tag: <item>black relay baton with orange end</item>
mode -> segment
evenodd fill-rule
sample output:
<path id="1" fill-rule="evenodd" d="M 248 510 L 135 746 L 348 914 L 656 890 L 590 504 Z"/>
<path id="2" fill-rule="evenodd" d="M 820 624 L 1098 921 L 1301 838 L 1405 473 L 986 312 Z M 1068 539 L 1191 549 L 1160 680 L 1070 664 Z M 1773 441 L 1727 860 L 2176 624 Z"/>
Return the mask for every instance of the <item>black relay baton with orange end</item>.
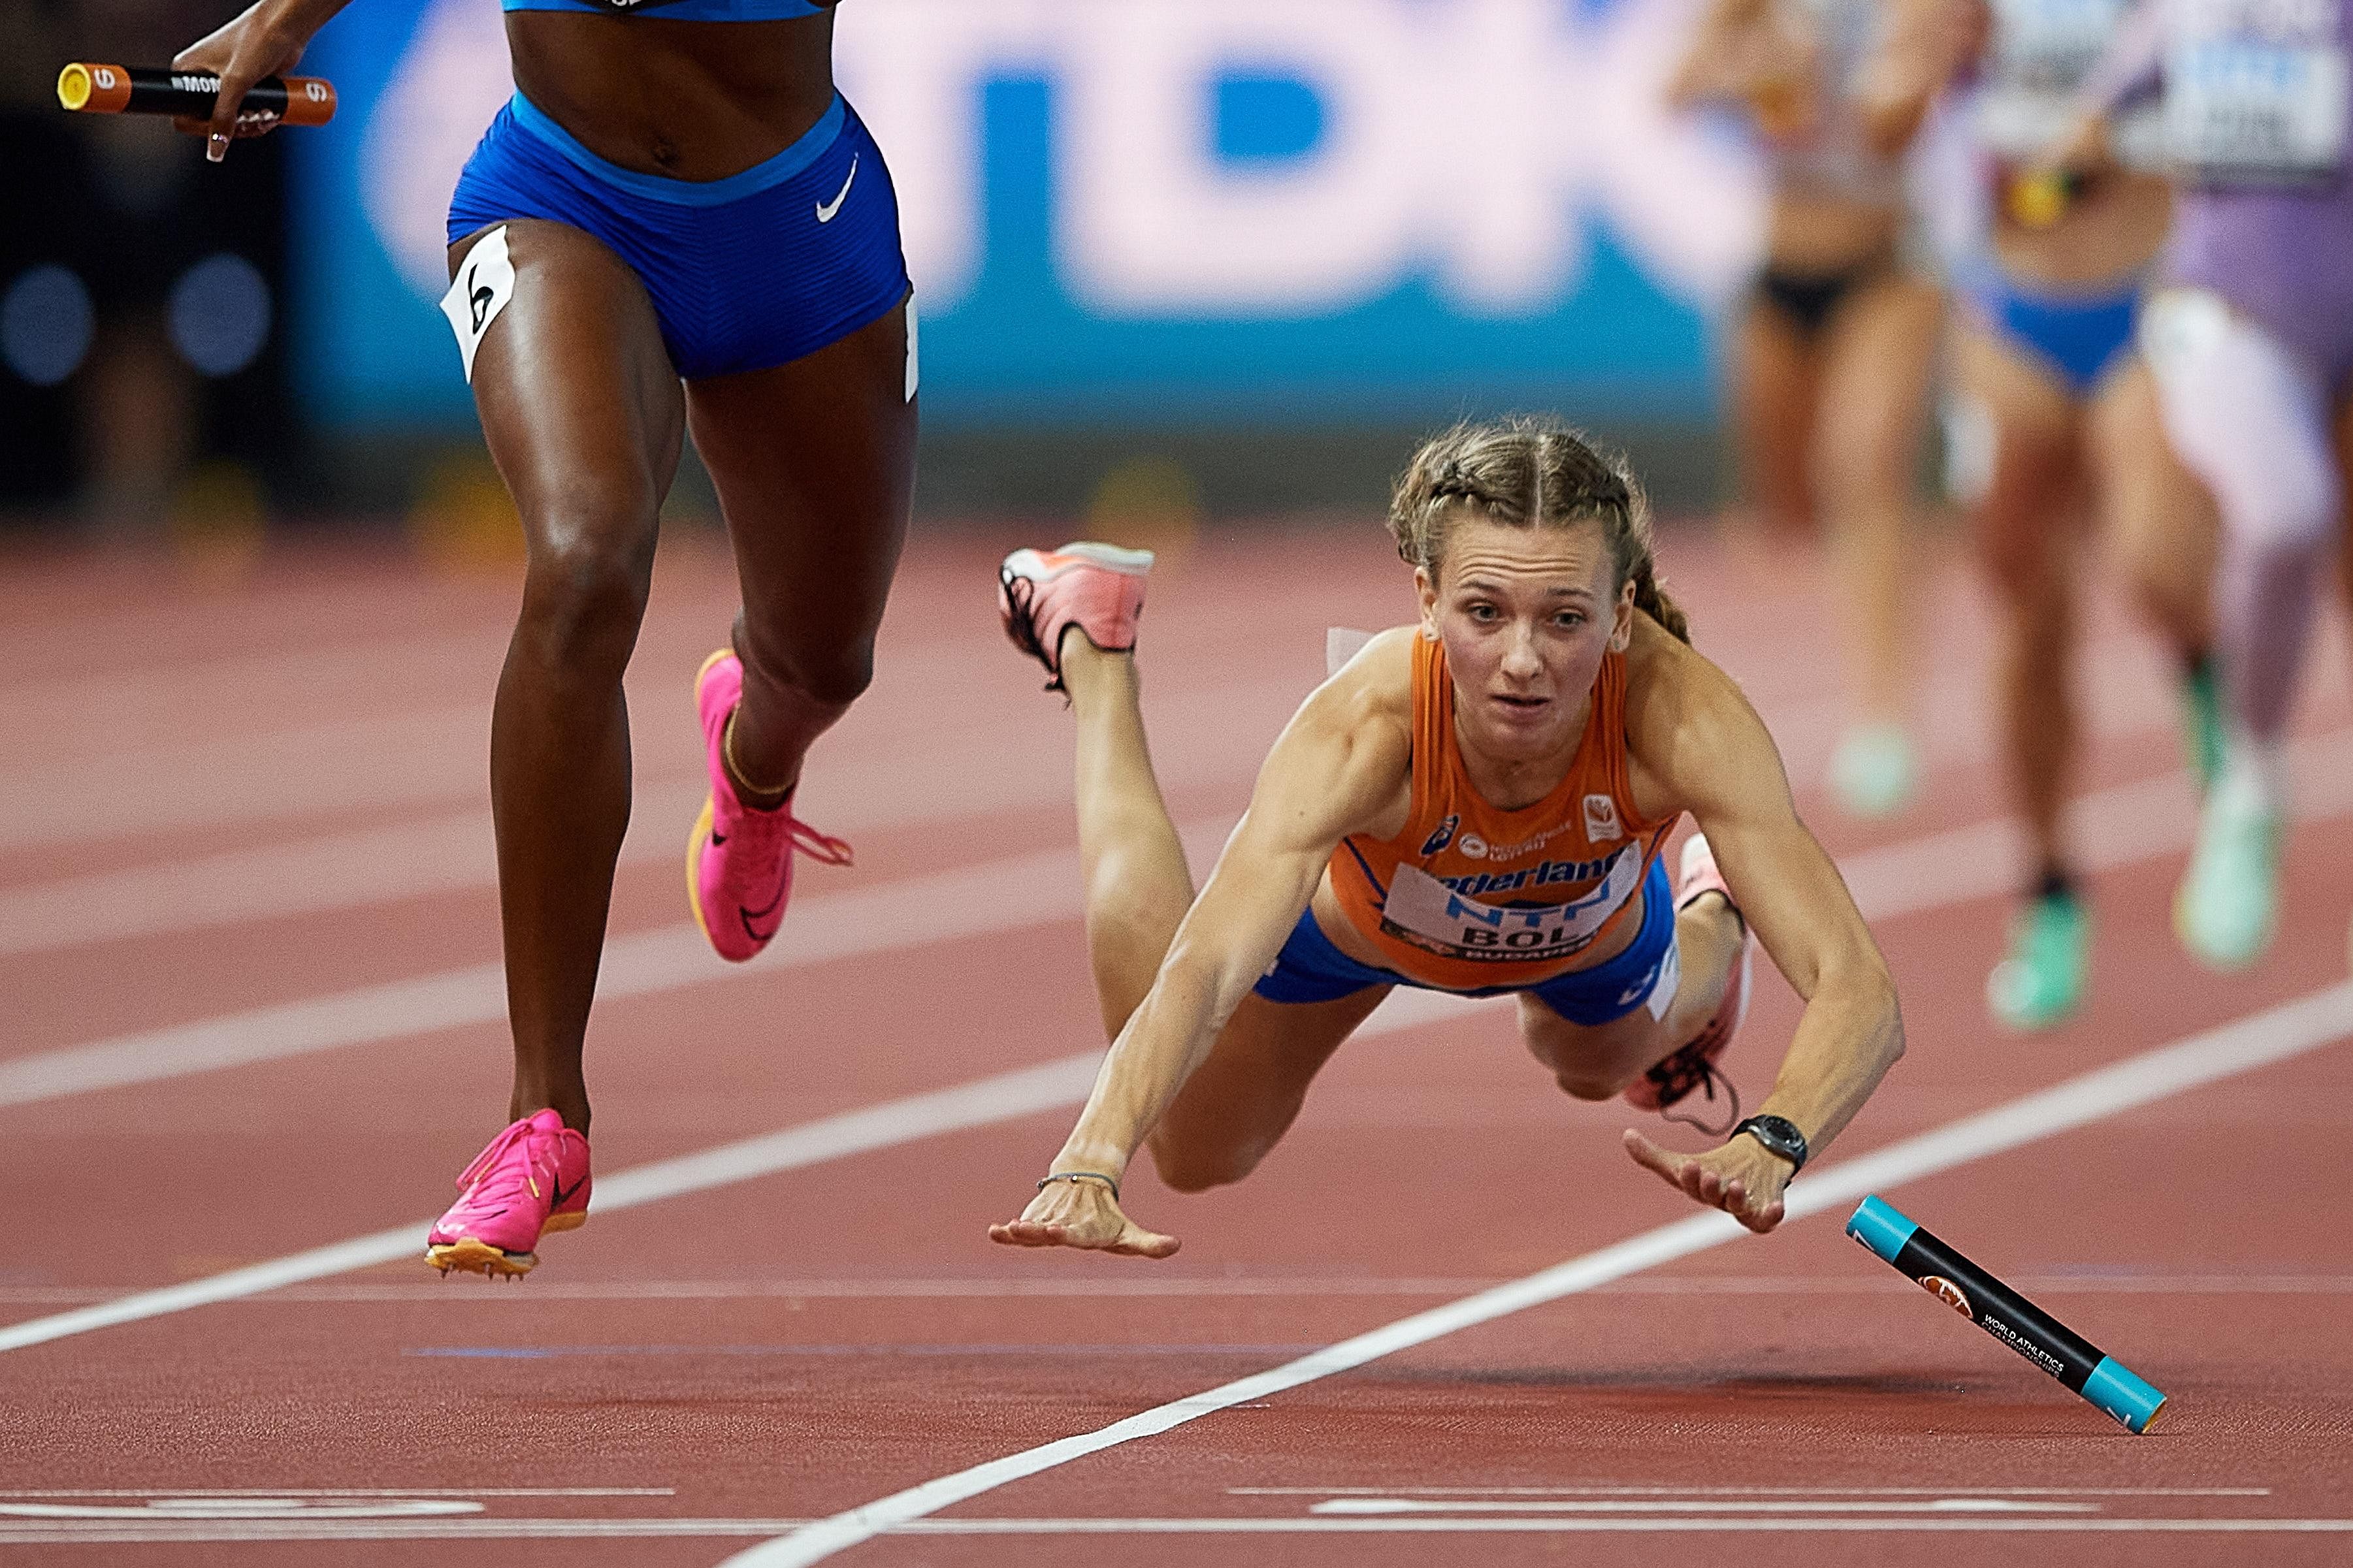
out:
<path id="1" fill-rule="evenodd" d="M 209 73 L 75 61 L 61 69 L 57 89 L 61 107 L 79 112 L 160 114 L 198 121 L 210 121 L 217 100 L 219 79 Z M 237 110 L 240 123 L 256 121 L 300 126 L 320 126 L 332 119 L 337 104 L 334 88 L 322 78 L 265 76 L 247 90 Z"/>
<path id="2" fill-rule="evenodd" d="M 2147 1430 L 2166 1401 L 2163 1394 L 1876 1195 L 1866 1196 L 1846 1224 L 1847 1232 L 1889 1264 L 2137 1435 Z"/>

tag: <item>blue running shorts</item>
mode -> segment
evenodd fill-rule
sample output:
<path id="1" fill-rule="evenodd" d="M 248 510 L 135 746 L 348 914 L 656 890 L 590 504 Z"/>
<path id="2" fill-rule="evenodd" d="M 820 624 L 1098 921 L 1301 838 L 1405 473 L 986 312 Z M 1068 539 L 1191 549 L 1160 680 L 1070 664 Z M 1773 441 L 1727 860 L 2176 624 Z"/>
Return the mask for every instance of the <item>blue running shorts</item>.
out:
<path id="1" fill-rule="evenodd" d="M 812 353 L 884 316 L 910 294 L 892 181 L 879 149 L 860 119 L 839 95 L 807 134 L 762 163 L 717 182 L 684 182 L 626 170 L 599 158 L 518 92 L 494 120 L 465 167 L 453 195 L 447 231 L 452 243 L 512 218 L 565 223 L 597 237 L 635 271 L 651 298 L 672 363 L 687 381 L 770 367 Z"/>
<path id="2" fill-rule="evenodd" d="M 1629 945 L 1616 956 L 1594 967 L 1562 974 L 1536 986 L 1498 986 L 1451 994 L 1484 997 L 1529 991 L 1567 1020 L 1588 1027 L 1610 1023 L 1648 1004 L 1659 1016 L 1672 1001 L 1679 975 L 1674 912 L 1664 862 L 1654 858 L 1643 883 L 1644 908 L 1641 927 Z M 1304 1004 L 1335 1000 L 1375 985 L 1404 985 L 1433 990 L 1395 972 L 1359 962 L 1340 951 L 1322 930 L 1311 908 L 1303 912 L 1273 965 L 1253 988 L 1256 994 L 1276 1003 Z"/>
<path id="3" fill-rule="evenodd" d="M 1974 313 L 1988 329 L 2021 348 L 2054 371 L 2076 400 L 2087 398 L 2132 346 L 2143 284 L 2137 277 L 2108 289 L 2079 293 L 2044 290 L 2012 279 L 1989 261 L 1963 279 L 1963 293 Z"/>

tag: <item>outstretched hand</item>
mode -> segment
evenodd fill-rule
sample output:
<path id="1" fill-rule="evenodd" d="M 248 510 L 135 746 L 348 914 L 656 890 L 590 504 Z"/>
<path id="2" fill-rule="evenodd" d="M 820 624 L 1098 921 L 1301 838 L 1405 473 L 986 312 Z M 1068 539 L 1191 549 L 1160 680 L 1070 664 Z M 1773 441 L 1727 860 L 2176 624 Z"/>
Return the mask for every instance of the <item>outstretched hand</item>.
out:
<path id="1" fill-rule="evenodd" d="M 1687 1154 L 1662 1148 L 1630 1128 L 1624 1135 L 1625 1147 L 1634 1160 L 1699 1203 L 1728 1213 L 1755 1233 L 1763 1234 L 1775 1228 L 1786 1214 L 1782 1195 L 1791 1172 L 1788 1162 L 1765 1149 L 1757 1140 L 1743 1133 L 1705 1153 Z"/>
<path id="2" fill-rule="evenodd" d="M 1149 1231 L 1136 1225 L 1123 1213 L 1111 1189 L 1100 1181 L 1051 1182 L 1039 1191 L 1017 1220 L 990 1226 L 990 1239 L 1004 1245 L 1038 1247 L 1062 1247 L 1156 1258 L 1171 1257 L 1182 1245 L 1176 1237 Z"/>

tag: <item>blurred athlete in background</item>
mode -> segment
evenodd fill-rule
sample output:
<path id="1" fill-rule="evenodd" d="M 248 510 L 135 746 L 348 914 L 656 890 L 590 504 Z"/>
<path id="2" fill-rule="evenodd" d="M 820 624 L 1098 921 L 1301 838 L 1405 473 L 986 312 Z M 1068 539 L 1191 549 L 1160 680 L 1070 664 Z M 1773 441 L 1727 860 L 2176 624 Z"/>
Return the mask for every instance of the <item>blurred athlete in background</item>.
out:
<path id="1" fill-rule="evenodd" d="M 1078 1124 L 1019 1218 L 991 1228 L 997 1241 L 1167 1257 L 1176 1239 L 1136 1226 L 1118 1204 L 1127 1163 L 1146 1141 L 1168 1184 L 1192 1192 L 1247 1176 L 1289 1128 L 1317 1071 L 1395 985 L 1515 997 L 1523 1041 L 1569 1095 L 1667 1110 L 1705 1084 L 1746 1005 L 1752 929 L 1807 1005 L 1763 1114 L 1707 1130 L 1729 1140 L 1703 1154 L 1675 1154 L 1629 1130 L 1629 1153 L 1689 1195 L 1763 1232 L 1780 1221 L 1784 1184 L 1858 1111 L 1903 1047 L 1895 995 L 1883 962 L 1834 867 L 1796 815 L 1772 739 L 1735 684 L 1689 646 L 1683 614 L 1658 587 L 1646 502 L 1622 469 L 1557 423 L 1519 420 L 1460 426 L 1424 446 L 1398 488 L 1389 524 L 1419 598 L 1419 624 L 1378 634 L 1306 700 L 1269 753 L 1246 813 L 1198 896 L 1151 768 L 1133 654 L 1150 555 L 1085 544 L 1009 556 L 1000 577 L 1007 629 L 1071 694 L 1078 726 L 1077 796 L 1089 953 L 1111 1049 Z M 1686 809 L 1697 821 L 1672 895 L 1659 852 Z"/>
<path id="2" fill-rule="evenodd" d="M 630 754 L 622 680 L 649 593 L 659 513 L 689 431 L 712 475 L 733 542 L 744 595 L 731 645 L 706 662 L 695 683 L 712 795 L 689 842 L 688 874 L 695 916 L 722 956 L 746 960 L 766 944 L 784 915 L 796 850 L 843 864 L 848 847 L 798 822 L 790 805 L 809 745 L 860 696 L 911 509 L 916 423 L 913 326 L 892 182 L 879 150 L 831 81 L 832 0 L 503 0 L 517 94 L 492 123 L 459 180 L 450 209 L 450 317 L 491 453 L 518 506 L 529 545 L 522 607 L 496 693 L 491 754 L 514 1074 L 509 1124 L 460 1176 L 461 1196 L 428 1234 L 427 1257 L 437 1267 L 512 1276 L 533 1268 L 541 1232 L 580 1225 L 591 1196 L 583 1044 L 630 798 Z M 227 152 L 245 87 L 294 66 L 309 39 L 349 0 L 262 0 L 174 61 L 222 77 L 219 114 L 200 130 L 216 162 Z"/>
<path id="3" fill-rule="evenodd" d="M 1894 153 L 1911 138 L 1940 92 L 1963 89 L 1959 117 L 1973 154 L 1964 226 L 1976 247 L 1957 270 L 1951 336 L 1951 465 L 2000 615 L 1996 697 L 2010 786 L 2030 834 L 2033 876 L 1987 993 L 1995 1016 L 2015 1028 L 2049 1027 L 2073 1014 L 2084 996 L 2091 942 L 2082 886 L 2063 834 L 2063 806 L 2081 729 L 2073 679 L 2086 523 L 2096 517 L 2147 616 L 2178 653 L 2191 760 L 2202 789 L 2220 765 L 2220 727 L 2208 650 L 2212 532 L 2205 499 L 2166 447 L 2148 371 L 2133 348 L 2134 330 L 2151 268 L 2168 230 L 2170 205 L 2154 103 L 2118 123 L 2119 161 L 2094 170 L 2044 171 L 2042 159 L 2072 125 L 2083 80 L 2126 10 L 2128 0 L 1905 0 L 1865 75 L 1864 112 L 1874 143 Z"/>
<path id="4" fill-rule="evenodd" d="M 1722 102 L 1746 110 L 1768 150 L 1774 187 L 1766 258 L 1733 335 L 1730 402 L 1746 501 L 1776 537 L 1824 536 L 1837 559 L 1858 709 L 1835 753 L 1831 780 L 1848 808 L 1869 816 L 1898 810 L 1914 792 L 1917 765 L 1907 718 L 1912 678 L 1906 618 L 1915 491 L 1942 304 L 1937 284 L 1913 260 L 1902 163 L 1870 145 L 1852 95 L 1881 22 L 1877 0 L 1715 0 L 1668 94 L 1677 107 Z"/>
<path id="5" fill-rule="evenodd" d="M 2054 167 L 2101 174 L 2115 167 L 2131 106 L 2162 88 L 2167 146 L 2179 179 L 2173 237 L 2141 331 L 2174 448 L 2215 495 L 2223 525 L 2215 597 L 2216 656 L 2227 725 L 2224 766 L 2202 809 L 2198 838 L 2175 904 L 2177 931 L 2194 955 L 2220 969 L 2253 963 L 2274 935 L 2286 798 L 2284 736 L 2321 584 L 2344 528 L 2346 451 L 2353 431 L 2353 0 L 2202 0 L 2199 5 L 2146 4 L 2116 36 L 2085 89 L 2082 128 L 2052 159 Z"/>

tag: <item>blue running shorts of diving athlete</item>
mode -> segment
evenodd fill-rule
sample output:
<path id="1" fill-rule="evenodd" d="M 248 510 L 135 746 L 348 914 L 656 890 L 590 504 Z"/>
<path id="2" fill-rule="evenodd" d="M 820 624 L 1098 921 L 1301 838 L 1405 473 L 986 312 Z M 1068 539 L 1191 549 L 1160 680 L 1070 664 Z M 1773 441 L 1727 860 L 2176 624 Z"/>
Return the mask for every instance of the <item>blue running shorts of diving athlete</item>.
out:
<path id="1" fill-rule="evenodd" d="M 512 218 L 565 223 L 599 239 L 634 270 L 649 296 L 674 367 L 687 380 L 772 367 L 813 353 L 885 316 L 910 294 L 892 182 L 879 149 L 860 120 L 838 95 L 811 131 L 772 158 L 723 180 L 690 183 L 627 170 L 599 158 L 518 92 L 494 120 L 465 167 L 453 195 L 447 231 L 452 244 Z M 470 342 L 465 322 L 453 315 L 471 373 L 471 348 L 505 299 L 478 293 Z"/>
<path id="2" fill-rule="evenodd" d="M 1503 985 L 1451 994 L 1482 997 L 1528 991 L 1567 1021 L 1587 1027 L 1608 1024 L 1648 1004 L 1654 1016 L 1663 1016 L 1679 982 L 1679 953 L 1675 940 L 1675 915 L 1663 861 L 1653 859 L 1643 883 L 1644 910 L 1641 927 L 1625 950 L 1597 966 L 1562 974 L 1538 985 Z M 1396 972 L 1361 963 L 1340 951 L 1322 930 L 1311 907 L 1303 914 L 1273 965 L 1253 988 L 1258 995 L 1278 1003 L 1302 1004 L 1332 1001 L 1377 984 L 1427 987 Z"/>

